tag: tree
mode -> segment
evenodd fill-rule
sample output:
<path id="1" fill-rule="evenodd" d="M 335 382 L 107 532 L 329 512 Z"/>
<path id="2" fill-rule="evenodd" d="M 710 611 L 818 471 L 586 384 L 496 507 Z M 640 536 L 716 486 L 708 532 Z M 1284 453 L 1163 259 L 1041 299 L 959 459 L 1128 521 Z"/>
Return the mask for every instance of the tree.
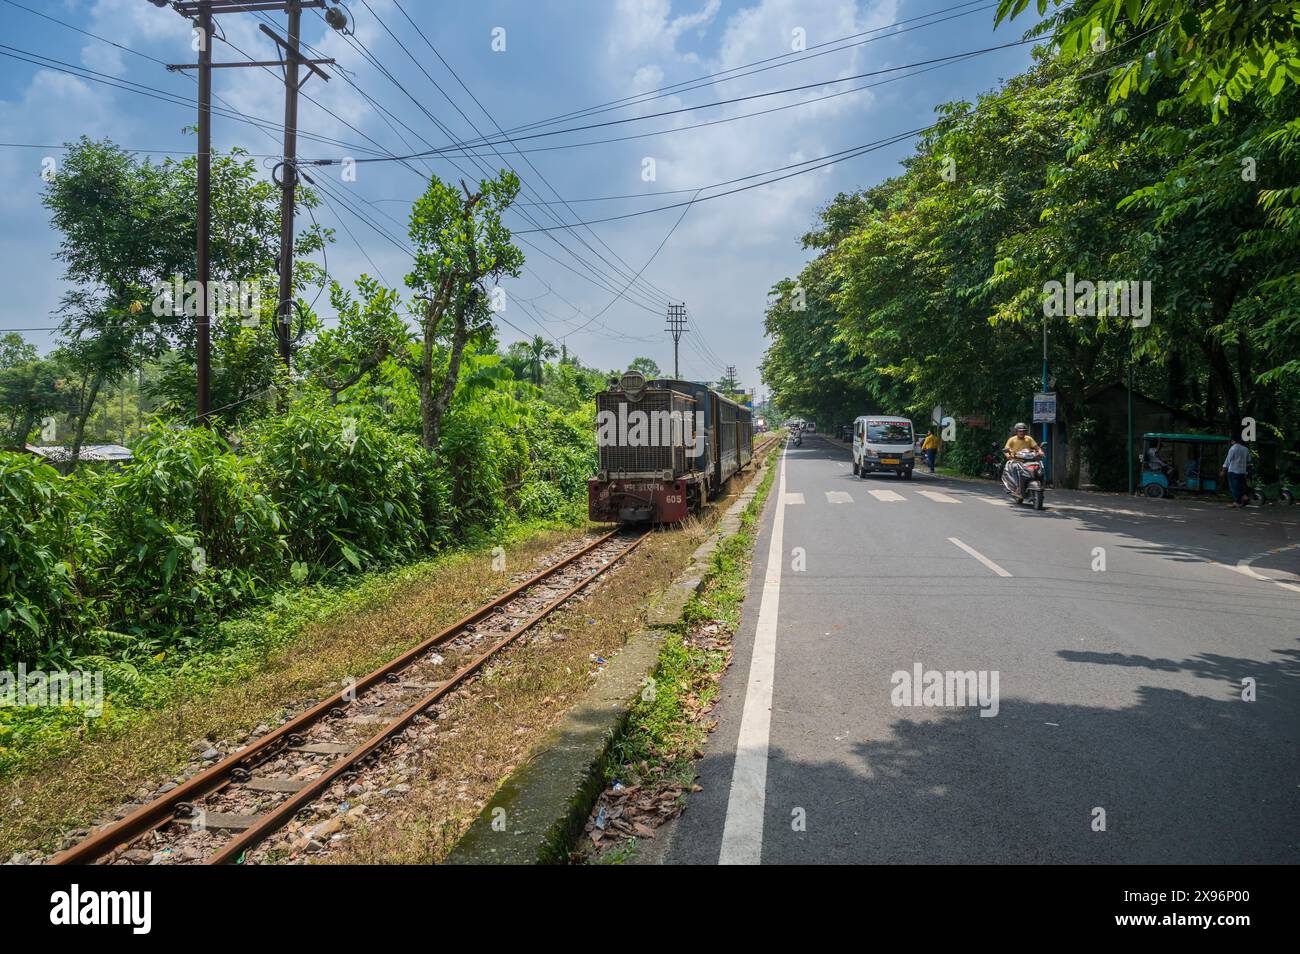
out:
<path id="1" fill-rule="evenodd" d="M 465 346 L 472 339 L 491 334 L 490 311 L 484 280 L 518 276 L 524 257 L 513 242 L 501 216 L 519 193 L 519 179 L 512 173 L 502 172 L 497 178 L 481 180 L 473 194 L 462 181 L 463 194 L 434 176 L 411 212 L 409 233 L 416 250 L 413 266 L 405 281 L 423 304 L 421 318 L 422 348 L 416 375 L 419 385 L 423 446 L 431 452 L 438 448 L 441 422 L 454 393 Z M 449 337 L 447 365 L 440 385 L 435 392 L 434 352 L 438 342 Z"/>
<path id="2" fill-rule="evenodd" d="M 195 335 L 195 297 L 160 308 L 159 287 L 195 280 L 196 160 L 144 162 L 108 141 L 94 142 L 84 137 L 69 147 L 58 173 L 47 186 L 42 199 L 63 239 L 56 257 L 65 264 L 65 279 L 73 286 L 60 303 L 67 358 L 81 379 L 72 450 L 73 460 L 78 456 L 86 425 L 104 385 L 118 379 L 144 361 L 157 359 L 175 347 L 175 374 L 162 380 L 175 386 L 164 396 L 175 409 L 194 409 L 192 373 Z M 258 175 L 255 163 L 237 150 L 227 157 L 213 156 L 210 276 L 213 282 L 262 284 L 274 273 L 279 241 L 279 190 Z M 248 322 L 232 308 L 213 316 L 213 404 L 235 406 L 269 385 L 273 366 L 254 353 L 260 347 L 273 351 L 273 330 L 267 321 Z M 316 226 L 301 231 L 295 242 L 295 255 L 312 255 L 327 242 L 328 232 Z M 248 359 L 229 379 L 238 385 L 236 394 L 222 392 L 226 356 Z M 294 272 L 306 282 L 319 275 L 319 269 L 305 261 Z M 274 294 L 262 296 L 265 313 L 274 312 Z M 309 189 L 299 191 L 305 206 L 317 201 Z"/>
<path id="3" fill-rule="evenodd" d="M 19 332 L 7 332 L 0 335 L 0 370 L 10 368 L 34 360 L 38 357 L 38 352 L 35 346 L 27 342 Z"/>
<path id="4" fill-rule="evenodd" d="M 339 318 L 339 327 L 321 332 L 303 352 L 300 364 L 309 375 L 328 390 L 331 404 L 336 403 L 340 394 L 376 372 L 388 356 L 405 354 L 410 336 L 400 312 L 401 300 L 396 291 L 382 287 L 377 281 L 363 274 L 356 282 L 357 300 L 337 283 L 330 284 L 330 301 Z"/>
<path id="5" fill-rule="evenodd" d="M 22 446 L 39 420 L 44 416 L 65 413 L 72 408 L 72 396 L 66 387 L 62 371 L 54 361 L 38 358 L 36 347 L 28 343 L 17 332 L 0 335 L 0 414 L 5 415 L 0 427 L 0 445 Z"/>
<path id="6" fill-rule="evenodd" d="M 559 353 L 553 344 L 540 335 L 536 335 L 525 346 L 527 357 L 527 366 L 535 385 L 539 387 L 543 384 L 544 371 L 547 359 L 556 357 Z"/>
<path id="7" fill-rule="evenodd" d="M 657 364 L 653 359 L 646 357 L 637 357 L 630 362 L 628 366 L 628 370 L 637 372 L 641 374 L 648 380 L 653 380 L 661 377 L 661 370 Z"/>

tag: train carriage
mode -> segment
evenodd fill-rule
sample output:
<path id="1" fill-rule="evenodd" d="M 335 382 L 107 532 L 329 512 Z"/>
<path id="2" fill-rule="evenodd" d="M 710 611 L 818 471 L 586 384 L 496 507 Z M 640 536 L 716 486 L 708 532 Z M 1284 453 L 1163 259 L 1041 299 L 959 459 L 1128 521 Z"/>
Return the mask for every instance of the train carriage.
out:
<path id="1" fill-rule="evenodd" d="M 753 461 L 752 411 L 728 399 L 702 384 L 669 379 L 646 382 L 642 375 L 630 371 L 596 397 L 599 470 L 589 482 L 589 517 L 598 522 L 677 522 L 721 490 L 726 481 Z"/>

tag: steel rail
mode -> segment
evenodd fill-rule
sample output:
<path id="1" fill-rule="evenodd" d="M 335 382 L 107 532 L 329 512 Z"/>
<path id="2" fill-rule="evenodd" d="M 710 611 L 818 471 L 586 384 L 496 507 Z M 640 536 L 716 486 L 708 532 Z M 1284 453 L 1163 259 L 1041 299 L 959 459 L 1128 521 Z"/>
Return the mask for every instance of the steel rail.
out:
<path id="1" fill-rule="evenodd" d="M 263 815 L 257 823 L 239 833 L 205 860 L 205 864 L 226 864 L 238 861 L 241 855 L 288 822 L 294 815 L 312 802 L 335 781 L 403 732 L 418 715 L 453 690 L 491 658 L 633 551 L 649 534 L 644 532 L 603 565 L 577 582 L 563 593 L 545 605 L 478 656 L 466 664 L 436 689 L 413 704 L 399 716 L 352 752 L 332 764 L 321 774 L 312 779 L 301 789 Z"/>
<path id="2" fill-rule="evenodd" d="M 557 563 L 544 569 L 475 610 L 457 622 L 415 646 L 356 682 L 330 696 L 241 750 L 201 771 L 171 791 L 141 806 L 121 819 L 96 831 L 49 860 L 52 865 L 86 864 L 175 819 L 178 804 L 199 801 L 229 784 L 238 769 L 249 770 L 273 753 L 292 735 L 300 734 L 329 715 L 336 707 L 345 706 L 381 680 L 405 668 L 430 650 L 493 613 L 497 608 L 561 571 L 620 533 L 622 528 L 615 528 Z M 620 559 L 629 552 L 629 548 L 618 555 Z"/>

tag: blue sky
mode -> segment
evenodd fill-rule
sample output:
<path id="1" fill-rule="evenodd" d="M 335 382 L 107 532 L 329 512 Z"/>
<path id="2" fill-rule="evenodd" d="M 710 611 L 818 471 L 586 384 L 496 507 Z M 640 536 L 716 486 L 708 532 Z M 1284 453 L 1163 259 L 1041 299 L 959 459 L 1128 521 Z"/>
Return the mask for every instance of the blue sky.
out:
<path id="1" fill-rule="evenodd" d="M 728 104 L 705 104 L 870 72 L 1019 40 L 1029 20 L 994 29 L 990 2 L 960 5 L 954 0 L 635 0 L 447 3 L 430 0 L 350 0 L 356 37 L 339 37 L 312 11 L 305 13 L 303 39 L 348 72 L 306 84 L 300 116 L 300 157 L 333 159 L 401 154 L 472 137 L 524 125 L 791 52 L 801 29 L 807 49 L 775 68 L 519 133 L 497 148 L 524 180 L 523 205 L 508 218 L 526 244 L 527 272 L 509 283 L 500 329 L 505 342 L 542 332 L 600 368 L 620 367 L 642 354 L 670 370 L 673 354 L 663 315 L 665 298 L 686 301 L 692 323 L 682 342 L 682 376 L 716 380 L 729 363 L 752 388 L 765 345 L 761 322 L 767 291 L 807 260 L 798 239 L 836 192 L 869 186 L 895 173 L 912 140 L 759 188 L 622 220 L 525 235 L 523 230 L 587 221 L 686 202 L 697 188 L 776 169 L 926 125 L 940 102 L 973 97 L 1026 68 L 1029 46 L 1001 50 L 830 99 L 816 97 L 903 75 L 908 71 Z M 187 103 L 178 106 L 0 55 L 0 141 L 41 148 L 0 147 L 0 330 L 51 326 L 63 287 L 55 234 L 40 203 L 42 161 L 82 134 L 142 150 L 192 152 L 195 83 L 153 61 L 192 62 L 190 26 L 178 14 L 142 0 L 13 0 L 143 54 L 127 52 L 0 1 L 0 43 L 169 92 Z M 438 156 L 426 161 L 360 163 L 353 181 L 343 181 L 340 165 L 318 169 L 328 200 L 318 219 L 338 232 L 328 256 L 329 274 L 346 284 L 365 271 L 400 287 L 409 255 L 348 210 L 354 209 L 403 245 L 408 208 L 429 169 L 448 180 L 483 173 L 470 158 Z M 259 69 L 217 70 L 214 91 L 236 113 L 281 122 L 281 82 Z M 257 156 L 278 152 L 279 131 L 217 115 L 214 147 L 242 146 Z M 273 47 L 249 13 L 218 18 L 226 39 L 255 59 L 274 59 Z M 537 133 L 685 108 L 702 108 L 557 135 Z M 882 27 L 843 51 L 813 57 L 819 44 Z M 792 108 L 695 128 L 686 127 L 789 104 Z M 662 132 L 649 137 L 578 147 L 571 143 Z M 243 59 L 231 45 L 216 44 L 217 61 Z M 932 13 L 953 19 L 888 25 Z M 53 334 L 36 330 L 27 337 L 48 348 Z M 490 150 L 481 150 L 486 169 L 503 165 Z M 388 71 L 404 91 L 363 56 L 365 49 Z"/>

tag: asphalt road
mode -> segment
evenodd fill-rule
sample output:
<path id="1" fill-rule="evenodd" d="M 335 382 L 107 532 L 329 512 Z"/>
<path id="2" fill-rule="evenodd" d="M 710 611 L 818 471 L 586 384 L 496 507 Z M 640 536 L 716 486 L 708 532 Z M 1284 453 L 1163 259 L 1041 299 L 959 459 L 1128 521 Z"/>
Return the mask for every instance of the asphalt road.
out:
<path id="1" fill-rule="evenodd" d="M 936 862 L 1241 863 L 1300 862 L 1300 546 L 1300 507 L 1236 511 L 1227 506 L 1050 492 L 1044 513 L 1011 506 L 993 484 L 917 476 L 853 477 L 846 445 L 815 436 L 788 450 L 765 514 L 732 667 L 724 677 L 715 730 L 700 768 L 702 788 L 650 855 L 667 863 L 829 863 Z M 904 705 L 902 674 L 917 668 L 984 677 L 985 699 L 917 690 L 914 706 Z M 1244 680 L 1254 680 L 1255 700 L 1243 701 Z"/>

